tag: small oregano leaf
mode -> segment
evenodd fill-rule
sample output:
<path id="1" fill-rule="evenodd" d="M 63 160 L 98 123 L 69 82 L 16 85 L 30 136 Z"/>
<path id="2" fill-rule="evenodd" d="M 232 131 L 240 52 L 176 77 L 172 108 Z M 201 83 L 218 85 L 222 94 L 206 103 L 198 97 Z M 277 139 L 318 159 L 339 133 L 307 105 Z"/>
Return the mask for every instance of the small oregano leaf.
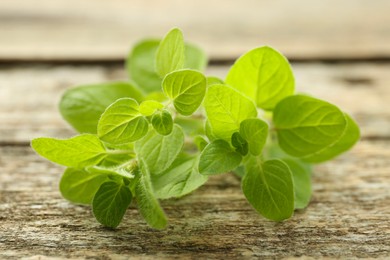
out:
<path id="1" fill-rule="evenodd" d="M 244 94 L 256 102 L 257 106 L 266 110 L 273 110 L 277 103 L 286 97 L 294 93 L 294 85 L 295 85 L 293 73 L 287 59 L 279 52 L 269 47 L 265 46 L 265 47 L 256 48 L 246 53 L 239 58 L 230 69 L 226 78 L 226 84 L 230 85 Z"/>
<path id="2" fill-rule="evenodd" d="M 302 162 L 297 159 L 289 158 L 282 158 L 281 160 L 286 163 L 291 171 L 293 177 L 294 185 L 294 198 L 295 209 L 301 209 L 306 208 L 310 201 L 312 191 L 311 182 L 311 169 L 309 165 Z"/>
<path id="3" fill-rule="evenodd" d="M 342 135 L 347 125 L 347 121 L 342 111 L 335 106 L 329 103 L 312 97 L 301 95 L 296 95 L 285 98 L 275 107 L 273 120 L 277 133 L 280 147 L 287 153 L 293 156 L 300 157 L 310 156 L 330 146 L 338 140 Z"/>
<path id="4" fill-rule="evenodd" d="M 185 56 L 185 46 L 184 42 L 183 35 L 180 29 L 174 28 L 164 37 L 159 46 L 157 50 L 156 57 L 156 70 L 160 77 L 164 78 L 166 74 L 176 70 L 184 68 Z"/>
<path id="5" fill-rule="evenodd" d="M 37 138 L 32 140 L 32 147 L 38 154 L 47 159 L 58 164 L 74 168 L 81 168 L 98 164 L 108 155 L 105 148 L 97 136 L 90 134 L 83 134 L 67 139 L 60 139 L 41 137 L 43 138 Z"/>
<path id="6" fill-rule="evenodd" d="M 159 46 L 160 40 L 146 40 L 141 42 L 140 42 L 134 46 L 126 61 L 126 68 L 130 76 L 141 88 L 145 93 L 149 93 L 159 91 L 161 87 L 161 80 L 160 76 L 156 73 L 155 68 L 155 60 L 156 52 Z"/>
<path id="7" fill-rule="evenodd" d="M 251 154 L 256 156 L 261 154 L 266 141 L 268 136 L 268 127 L 267 123 L 260 119 L 256 118 L 250 118 L 252 119 L 247 119 L 241 122 L 239 132 L 242 137 L 248 142 L 249 150 Z"/>
<path id="8" fill-rule="evenodd" d="M 143 100 L 143 96 L 138 88 L 131 82 L 109 82 L 107 83 L 81 86 L 69 89 L 62 96 L 59 106 L 61 114 L 68 123 L 80 133 L 97 133 L 97 124 L 100 117 L 107 107 L 119 98 L 127 97 L 131 97 L 139 102 Z"/>
<path id="9" fill-rule="evenodd" d="M 118 100 L 109 106 L 102 115 L 98 123 L 98 135 L 101 140 L 113 144 L 123 144 L 132 142 L 137 140 L 143 137 L 148 131 L 149 124 L 146 118 L 140 114 L 138 104 L 134 99 L 128 98 L 123 98 Z"/>
<path id="10" fill-rule="evenodd" d="M 113 228 L 117 227 L 120 223 L 124 215 L 132 200 L 132 194 L 129 188 L 122 183 L 111 181 L 109 181 L 102 184 L 96 193 L 93 199 L 92 205 L 93 213 L 95 217 L 102 225 Z"/>
<path id="11" fill-rule="evenodd" d="M 294 209 L 294 191 L 292 174 L 288 166 L 280 160 L 270 160 L 262 162 L 260 156 L 252 157 L 246 162 L 246 172 L 242 180 L 242 190 L 249 203 L 262 215 L 270 220 L 279 221 L 290 218 L 292 216 Z"/>
<path id="12" fill-rule="evenodd" d="M 153 100 L 144 100 L 139 106 L 139 111 L 142 115 L 146 116 L 150 116 L 154 114 L 157 110 L 161 109 L 165 106 L 164 105 L 157 101 Z"/>
<path id="13" fill-rule="evenodd" d="M 197 71 L 193 70 L 186 69 L 182 70 L 175 71 L 166 75 L 162 83 L 164 93 L 173 101 L 175 108 L 180 114 L 188 116 L 194 113 L 198 108 L 202 102 L 206 91 L 206 80 L 205 76 L 201 73 Z"/>
<path id="14" fill-rule="evenodd" d="M 224 84 L 224 81 L 221 79 L 217 77 L 213 76 L 208 76 L 207 79 L 207 86 L 209 86 L 217 84 Z"/>
<path id="15" fill-rule="evenodd" d="M 135 46 L 127 58 L 126 65 L 127 70 L 131 78 L 147 93 L 152 93 L 161 89 L 161 82 L 162 80 L 155 70 L 156 53 L 160 43 L 160 40 L 145 40 L 135 45 Z M 204 52 L 197 47 L 191 44 L 185 44 L 185 68 L 189 68 L 201 71 L 203 71 L 207 63 L 207 58 Z M 116 100 L 115 98 L 111 103 Z"/>
<path id="16" fill-rule="evenodd" d="M 235 132 L 232 136 L 231 141 L 231 143 L 237 152 L 244 156 L 247 155 L 248 151 L 248 142 L 243 138 L 239 132 Z"/>
<path id="17" fill-rule="evenodd" d="M 187 43 L 185 43 L 185 63 L 184 68 L 188 68 L 200 71 L 204 71 L 207 65 L 208 61 L 206 53 L 200 48 L 193 44 Z"/>
<path id="18" fill-rule="evenodd" d="M 150 129 L 149 133 L 144 137 L 135 143 L 135 150 L 138 157 L 144 161 L 152 175 L 160 173 L 169 168 L 172 163 L 180 152 L 183 146 L 184 142 L 184 134 L 180 126 L 175 124 L 172 131 L 169 135 L 161 135 L 157 133 L 154 129 Z"/>
<path id="19" fill-rule="evenodd" d="M 167 170 L 162 173 L 158 175 L 152 175 L 151 177 L 156 197 L 160 199 L 164 199 L 181 197 L 193 191 L 204 184 L 207 181 L 208 177 L 203 175 L 198 172 L 198 168 L 197 166 L 199 161 L 197 156 L 179 156 Z"/>
<path id="20" fill-rule="evenodd" d="M 171 115 L 168 111 L 164 110 L 163 110 L 156 112 L 152 117 L 151 122 L 153 127 L 159 134 L 164 135 L 168 135 L 172 132 L 173 128 L 173 120 Z"/>
<path id="21" fill-rule="evenodd" d="M 199 165 L 199 172 L 204 175 L 212 175 L 224 173 L 233 170 L 238 167 L 243 157 L 237 152 L 233 150 L 229 143 L 223 140 L 215 140 L 206 146 L 202 152 L 200 156 Z"/>
<path id="22" fill-rule="evenodd" d="M 167 219 L 164 212 L 155 196 L 152 185 L 150 177 L 150 173 L 147 166 L 145 162 L 141 158 L 140 163 L 140 170 L 137 182 L 135 187 L 135 191 L 137 203 L 140 212 L 143 217 L 150 226 L 157 229 L 164 229 L 167 224 Z"/>
<path id="23" fill-rule="evenodd" d="M 61 179 L 59 187 L 61 193 L 64 198 L 74 203 L 91 204 L 93 198 L 95 194 L 99 188 L 104 182 L 108 180 L 108 175 L 90 173 L 84 170 L 80 169 L 67 168 L 64 173 Z"/>
<path id="24" fill-rule="evenodd" d="M 344 113 L 347 120 L 347 126 L 342 136 L 336 142 L 320 151 L 316 153 L 302 158 L 302 160 L 309 162 L 316 163 L 324 162 L 333 158 L 350 149 L 360 138 L 360 131 L 358 126 L 356 123 L 348 114 Z"/>
<path id="25" fill-rule="evenodd" d="M 245 119 L 257 116 L 257 111 L 255 106 L 252 101 L 251 101 L 233 89 L 228 86 L 219 84 L 216 84 L 209 87 L 204 101 L 204 105 L 209 123 L 213 134 L 218 138 L 230 141 L 232 134 L 240 129 L 240 123 Z"/>

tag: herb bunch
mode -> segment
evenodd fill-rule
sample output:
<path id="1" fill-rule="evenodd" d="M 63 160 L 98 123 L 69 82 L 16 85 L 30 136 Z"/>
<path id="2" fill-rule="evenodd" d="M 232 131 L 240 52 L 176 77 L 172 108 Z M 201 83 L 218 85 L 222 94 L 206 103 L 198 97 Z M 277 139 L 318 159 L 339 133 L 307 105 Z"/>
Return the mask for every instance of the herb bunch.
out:
<path id="1" fill-rule="evenodd" d="M 162 229 L 167 226 L 167 219 L 158 199 L 180 198 L 203 185 L 211 175 L 233 172 L 242 179 L 242 190 L 247 200 L 259 214 L 271 220 L 280 221 L 290 218 L 295 210 L 308 206 L 311 195 L 311 165 L 329 160 L 351 148 L 359 139 L 359 128 L 353 119 L 334 105 L 308 95 L 296 94 L 293 72 L 286 58 L 277 51 L 269 47 L 261 47 L 251 50 L 240 57 L 230 69 L 224 80 L 211 76 L 207 77 L 201 72 L 207 64 L 207 59 L 203 51 L 193 45 L 184 42 L 182 32 L 175 27 L 161 40 L 148 40 L 138 43 L 129 54 L 126 64 L 131 80 L 75 87 L 65 92 L 59 106 L 62 117 L 81 134 L 68 139 L 40 138 L 32 140 L 32 146 L 38 154 L 53 162 L 67 167 L 60 182 L 60 191 L 65 198 L 74 203 L 91 204 L 94 216 L 104 227 L 118 227 L 133 199 L 145 221 L 153 228 Z"/>

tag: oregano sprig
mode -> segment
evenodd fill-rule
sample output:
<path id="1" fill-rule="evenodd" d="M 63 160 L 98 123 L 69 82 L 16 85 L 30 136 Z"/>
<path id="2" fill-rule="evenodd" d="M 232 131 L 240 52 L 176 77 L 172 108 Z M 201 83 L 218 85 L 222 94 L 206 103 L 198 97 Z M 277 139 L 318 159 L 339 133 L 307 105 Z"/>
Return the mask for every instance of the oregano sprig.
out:
<path id="1" fill-rule="evenodd" d="M 181 30 L 175 27 L 161 40 L 144 40 L 135 45 L 126 62 L 130 80 L 74 87 L 65 92 L 59 105 L 62 116 L 80 134 L 67 139 L 39 138 L 32 140 L 32 146 L 37 153 L 53 162 L 67 167 L 60 182 L 60 191 L 65 198 L 74 203 L 89 204 L 96 219 L 105 226 L 115 228 L 120 224 L 130 204 L 134 201 L 146 222 L 153 228 L 162 229 L 167 226 L 167 219 L 158 199 L 177 198 L 189 194 L 207 182 L 208 176 L 232 172 L 242 179 L 242 190 L 245 197 L 257 212 L 270 220 L 281 221 L 290 218 L 296 209 L 305 208 L 310 202 L 312 164 L 327 161 L 350 149 L 360 139 L 359 127 L 351 117 L 334 105 L 316 98 L 295 93 L 295 83 L 291 66 L 282 54 L 270 47 L 261 47 L 248 51 L 237 60 L 228 72 L 225 80 L 212 76 L 207 76 L 202 72 L 208 62 L 204 52 L 196 46 L 185 42 Z"/>

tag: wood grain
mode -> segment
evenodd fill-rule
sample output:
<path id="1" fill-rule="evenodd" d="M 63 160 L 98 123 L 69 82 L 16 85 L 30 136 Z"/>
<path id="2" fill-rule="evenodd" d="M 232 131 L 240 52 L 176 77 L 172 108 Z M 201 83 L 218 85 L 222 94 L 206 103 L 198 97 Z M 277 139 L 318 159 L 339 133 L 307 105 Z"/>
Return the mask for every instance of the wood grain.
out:
<path id="1" fill-rule="evenodd" d="M 28 147 L 0 147 L 0 258 L 20 258 L 24 256 L 36 257 L 41 256 L 51 257 L 109 259 L 127 259 L 127 257 L 166 258 L 242 258 L 325 257 L 337 258 L 376 257 L 390 257 L 390 178 L 388 164 L 390 160 L 389 141 L 362 141 L 350 152 L 329 163 L 316 167 L 314 177 L 314 193 L 311 203 L 306 210 L 296 212 L 292 219 L 281 223 L 277 223 L 265 220 L 255 213 L 246 201 L 240 190 L 239 181 L 231 175 L 213 177 L 206 185 L 196 192 L 180 200 L 164 200 L 162 204 L 169 218 L 169 227 L 163 231 L 156 231 L 148 228 L 137 212 L 134 204 L 128 210 L 122 223 L 117 230 L 110 230 L 102 227 L 94 220 L 89 207 L 73 205 L 61 198 L 57 187 L 62 169 L 38 157 Z"/>
<path id="2" fill-rule="evenodd" d="M 60 97 L 64 90 L 74 85 L 80 84 L 95 83 L 126 78 L 126 74 L 121 68 L 116 66 L 110 67 L 97 65 L 93 66 L 73 66 L 42 66 L 10 67 L 0 68 L 0 142 L 13 143 L 25 143 L 35 137 L 42 136 L 65 137 L 75 134 L 60 117 L 57 107 Z M 335 65 L 313 64 L 293 64 L 296 77 L 298 91 L 306 92 L 340 106 L 344 110 L 350 113 L 355 117 L 362 129 L 362 137 L 367 138 L 390 138 L 390 111 L 389 107 L 390 97 L 390 65 L 384 64 L 341 64 Z M 206 73 L 222 77 L 226 74 L 228 67 L 212 66 Z"/>
<path id="3" fill-rule="evenodd" d="M 276 1 L 254 0 L 179 1 L 175 0 L 160 1 L 156 0 L 82 0 L 1 0 L 0 5 L 0 61 L 13 60 L 122 60 L 128 51 L 129 47 L 141 38 L 148 36 L 160 37 L 176 25 L 184 30 L 186 38 L 202 46 L 213 59 L 231 59 L 256 46 L 263 45 L 271 45 L 294 59 L 355 59 L 375 58 L 382 59 L 390 57 L 390 17 L 388 13 L 390 9 L 390 1 L 386 0 L 367 1 L 363 0 L 339 0 L 318 1 L 304 0 L 298 1 L 280 0 Z"/>

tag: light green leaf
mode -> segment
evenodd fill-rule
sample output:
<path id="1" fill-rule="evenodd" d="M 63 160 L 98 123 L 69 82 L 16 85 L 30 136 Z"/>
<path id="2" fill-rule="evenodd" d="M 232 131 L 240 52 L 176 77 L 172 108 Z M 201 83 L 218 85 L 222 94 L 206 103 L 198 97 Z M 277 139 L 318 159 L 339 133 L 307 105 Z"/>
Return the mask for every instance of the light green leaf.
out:
<path id="1" fill-rule="evenodd" d="M 65 120 L 80 133 L 97 133 L 97 124 L 101 115 L 108 106 L 119 98 L 130 97 L 138 101 L 141 101 L 143 97 L 139 89 L 131 82 L 109 82 L 107 83 L 81 86 L 68 89 L 62 96 L 59 106 L 60 112 Z"/>
<path id="2" fill-rule="evenodd" d="M 217 77 L 213 76 L 208 76 L 207 79 L 207 86 L 209 86 L 217 84 L 224 84 L 224 81 L 221 79 Z"/>
<path id="3" fill-rule="evenodd" d="M 265 47 L 256 48 L 246 53 L 239 58 L 231 68 L 227 75 L 226 82 L 229 85 L 240 91 L 257 103 L 257 106 L 266 110 L 272 110 L 279 101 L 288 96 L 294 94 L 294 77 L 290 66 L 286 58 L 279 52 L 269 47 L 265 46 Z"/>
<path id="4" fill-rule="evenodd" d="M 37 138 L 32 140 L 32 147 L 38 154 L 47 159 L 58 164 L 74 168 L 82 168 L 100 163 L 107 155 L 106 150 L 97 136 L 90 134 L 83 134 L 67 139 L 43 138 Z"/>
<path id="5" fill-rule="evenodd" d="M 180 29 L 174 28 L 164 37 L 159 46 L 157 50 L 156 57 L 156 70 L 162 79 L 167 74 L 173 71 L 184 68 L 185 56 L 185 47 L 184 42 L 183 35 Z"/>
<path id="6" fill-rule="evenodd" d="M 204 122 L 198 118 L 194 117 L 187 117 L 176 115 L 174 122 L 175 123 L 181 126 L 186 135 L 192 136 L 198 134 L 203 134 L 204 132 Z"/>
<path id="7" fill-rule="evenodd" d="M 149 124 L 145 117 L 140 114 L 138 104 L 134 99 L 127 98 L 123 98 L 118 100 L 109 106 L 102 115 L 99 121 L 98 126 L 98 135 L 101 140 L 109 143 L 116 144 L 123 144 L 132 142 L 137 140 L 143 137 L 147 133 Z"/>
<path id="8" fill-rule="evenodd" d="M 161 109 L 165 106 L 164 105 L 157 101 L 153 100 L 146 100 L 141 103 L 139 107 L 139 111 L 142 115 L 146 116 L 150 116 L 154 114 L 157 110 Z"/>
<path id="9" fill-rule="evenodd" d="M 150 39 L 138 43 L 134 47 L 128 57 L 126 63 L 126 68 L 130 76 L 142 89 L 145 93 L 149 93 L 161 90 L 161 80 L 160 76 L 156 73 L 155 68 L 155 62 L 156 52 L 159 46 L 160 41 Z"/>
<path id="10" fill-rule="evenodd" d="M 174 102 L 175 109 L 181 114 L 187 116 L 193 114 L 198 108 L 202 102 L 206 91 L 206 80 L 205 76 L 201 73 L 197 71 L 185 69 L 185 70 L 174 71 L 174 72 L 167 74 L 162 83 L 164 93 Z"/>
<path id="11" fill-rule="evenodd" d="M 106 175 L 90 173 L 84 170 L 79 169 L 67 168 L 64 173 L 61 179 L 60 184 L 60 191 L 63 197 L 68 200 L 74 203 L 91 204 L 93 198 L 95 194 L 101 185 L 103 183 L 108 180 L 108 176 Z"/>
<path id="12" fill-rule="evenodd" d="M 149 93 L 161 90 L 161 82 L 162 80 L 155 70 L 156 53 L 160 43 L 160 40 L 146 40 L 137 44 L 129 55 L 126 62 L 126 68 L 131 78 L 147 93 Z M 185 44 L 185 68 L 189 68 L 203 71 L 207 63 L 207 58 L 203 51 L 191 44 Z M 116 100 L 116 99 L 106 105 L 106 106 Z"/>
<path id="13" fill-rule="evenodd" d="M 251 205 L 262 215 L 270 220 L 279 221 L 290 218 L 292 216 L 294 209 L 294 191 L 292 174 L 288 166 L 280 160 L 268 160 L 263 163 L 259 157 L 252 157 L 247 163 L 246 168 L 246 172 L 242 180 L 242 189 L 245 196 Z"/>
<path id="14" fill-rule="evenodd" d="M 300 157 L 308 156 L 316 153 L 336 142 L 343 134 L 347 124 L 346 119 L 342 111 L 335 106 L 327 102 L 314 98 L 302 95 L 288 97 L 279 103 L 275 108 L 273 121 L 277 132 L 280 147 L 287 153 L 293 156 Z"/>
<path id="15" fill-rule="evenodd" d="M 242 137 L 248 142 L 249 150 L 252 155 L 259 155 L 261 154 L 266 141 L 268 136 L 268 126 L 266 122 L 257 118 L 250 118 L 252 119 L 247 119 L 241 122 L 240 127 L 240 131 L 239 131 Z"/>
<path id="16" fill-rule="evenodd" d="M 173 163 L 169 169 L 158 175 L 152 175 L 152 181 L 156 197 L 162 199 L 166 199 L 174 197 L 180 197 L 185 195 L 195 190 L 202 185 L 207 181 L 208 177 L 200 174 L 197 169 L 198 161 L 198 157 L 187 157 L 181 156 L 176 159 Z"/>
<path id="17" fill-rule="evenodd" d="M 194 142 L 197 147 L 199 151 L 203 151 L 203 150 L 208 144 L 207 140 L 204 137 L 200 136 L 195 136 L 194 138 Z"/>
<path id="18" fill-rule="evenodd" d="M 132 194 L 128 187 L 118 182 L 109 181 L 102 184 L 99 189 L 96 193 L 93 199 L 92 205 L 93 211 L 94 216 L 99 222 L 105 226 L 109 227 L 114 228 L 118 226 L 122 220 L 125 213 L 131 202 L 132 198 Z"/>
<path id="19" fill-rule="evenodd" d="M 164 110 L 163 110 L 155 113 L 151 119 L 152 125 L 157 132 L 162 135 L 168 135 L 172 132 L 173 128 L 173 120 L 171 115 L 168 111 Z"/>
<path id="20" fill-rule="evenodd" d="M 282 161 L 287 164 L 292 174 L 294 183 L 295 205 L 295 209 L 301 209 L 305 208 L 309 204 L 312 192 L 311 181 L 311 169 L 309 165 L 305 164 L 300 161 L 296 159 L 288 158 L 282 158 Z"/>
<path id="21" fill-rule="evenodd" d="M 205 97 L 204 104 L 208 119 L 213 133 L 216 137 L 230 141 L 231 135 L 239 130 L 240 124 L 245 119 L 257 116 L 257 110 L 253 103 L 235 90 L 225 85 L 217 85 L 217 84 L 209 87 Z"/>
<path id="22" fill-rule="evenodd" d="M 221 140 L 215 140 L 206 146 L 202 152 L 200 156 L 199 165 L 199 173 L 206 175 L 213 175 L 227 172 L 232 170 L 238 167 L 243 157 L 237 152 L 232 149 L 228 142 Z"/>
<path id="23" fill-rule="evenodd" d="M 208 63 L 207 56 L 203 50 L 198 47 L 194 45 L 189 43 L 185 43 L 185 63 L 184 68 L 189 68 L 194 69 L 200 71 L 204 71 Z"/>
<path id="24" fill-rule="evenodd" d="M 180 152 L 183 146 L 184 142 L 184 134 L 182 130 L 178 125 L 174 125 L 172 132 L 168 135 L 164 136 L 159 134 L 152 128 L 147 135 L 143 138 L 135 143 L 135 150 L 139 158 L 143 159 L 148 167 L 149 170 L 152 175 L 160 173 L 169 168 L 172 163 Z"/>
<path id="25" fill-rule="evenodd" d="M 135 189 L 136 197 L 139 210 L 141 214 L 148 224 L 152 227 L 156 229 L 164 229 L 167 224 L 167 219 L 164 212 L 154 194 L 154 193 L 150 177 L 150 173 L 147 166 L 145 162 L 141 158 L 140 163 L 140 175 L 137 182 Z"/>
<path id="26" fill-rule="evenodd" d="M 304 161 L 316 163 L 323 162 L 331 159 L 350 149 L 360 138 L 360 131 L 358 126 L 354 120 L 347 114 L 345 115 L 347 122 L 347 126 L 343 134 L 336 142 L 320 151 L 314 154 L 302 158 Z"/>

